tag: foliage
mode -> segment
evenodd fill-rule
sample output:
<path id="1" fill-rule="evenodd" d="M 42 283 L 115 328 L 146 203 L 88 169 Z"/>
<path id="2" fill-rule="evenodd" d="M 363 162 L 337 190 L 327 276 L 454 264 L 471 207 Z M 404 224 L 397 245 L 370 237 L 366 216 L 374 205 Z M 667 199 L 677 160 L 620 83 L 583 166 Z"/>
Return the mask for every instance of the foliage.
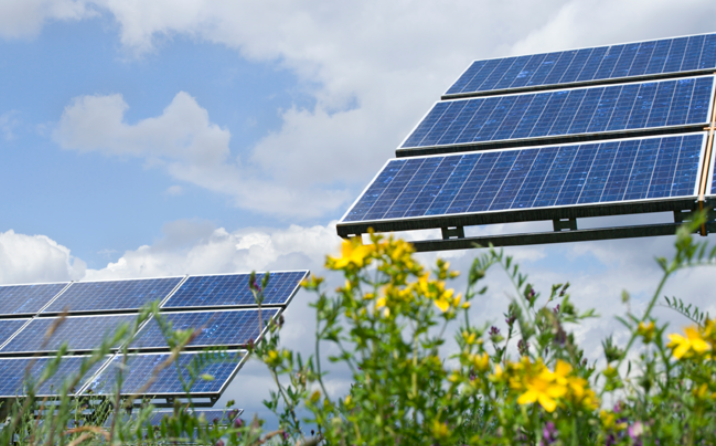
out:
<path id="1" fill-rule="evenodd" d="M 705 242 L 696 243 L 691 235 L 705 219 L 700 215 L 678 231 L 674 259 L 657 258 L 663 277 L 640 315 L 631 312 L 628 292 L 621 295 L 627 311 L 617 318 L 627 330 L 627 341 L 619 344 L 610 336 L 602 341 L 604 360 L 589 361 L 571 331 L 586 319 L 599 317 L 592 310 L 578 311 L 569 295 L 569 283 L 553 285 L 546 294 L 539 293 L 511 257 L 489 247 L 476 258 L 468 272 L 465 294 L 457 294 L 448 284 L 458 275 L 441 259 L 429 270 L 416 261 L 410 243 L 373 234 L 369 245 L 356 238 L 344 242 L 340 256 L 326 258 L 326 268 L 342 273 L 346 282 L 332 293 L 324 290 L 321 277 L 310 277 L 302 287 L 316 294 L 315 352 L 308 358 L 280 346 L 282 318 L 269 322 L 269 336 L 249 345 L 250 355 L 266 364 L 276 386 L 265 405 L 278 416 L 279 430 L 264 432 L 257 417 L 247 424 L 234 411 L 229 424 L 216 424 L 194 415 L 189 390 L 197 379 L 213 379 L 201 373 L 205 365 L 224 358 L 224 350 L 204 351 L 180 376 L 187 392 L 186 403 L 178 404 L 156 429 L 148 424 L 154 406 L 122 394 L 121 368 L 114 395 L 100 399 L 97 395 L 73 399 L 71 392 L 98 361 L 108 354 L 112 345 L 121 344 L 124 358 L 139 326 L 152 316 L 157 319 L 172 353 L 152 374 L 174 365 L 177 356 L 196 335 L 196 330 L 175 330 L 161 317 L 156 304 L 143 310 L 135 324 L 124 326 L 83 362 L 79 375 L 66 378 L 58 398 L 39 399 L 37 390 L 56 373 L 66 345 L 35 382 L 28 374 L 27 396 L 14 402 L 0 436 L 3 445 L 17 440 L 25 444 L 155 444 L 256 445 L 261 444 L 330 445 L 456 445 L 505 444 L 542 445 L 631 445 L 716 444 L 716 319 L 675 297 L 664 297 L 664 304 L 693 322 L 682 332 L 671 332 L 651 314 L 668 279 L 681 269 L 716 264 L 716 248 L 709 250 Z M 503 270 L 515 289 L 506 306 L 503 324 L 477 326 L 469 320 L 470 303 L 486 294 L 484 280 L 491 267 Z M 352 385 L 345 395 L 328 391 L 321 349 L 328 345 L 335 354 L 327 358 L 351 371 Z M 248 283 L 260 308 L 270 278 L 268 274 L 259 282 L 254 274 Z"/>
<path id="2" fill-rule="evenodd" d="M 681 333 L 666 334 L 667 325 L 651 315 L 669 277 L 683 268 L 715 264 L 716 250 L 694 241 L 691 234 L 705 220 L 701 214 L 678 231 L 674 259 L 656 259 L 664 274 L 641 316 L 630 311 L 618 318 L 628 331 L 628 341 L 620 346 L 610 337 L 603 341 L 604 361 L 589 361 L 575 340 L 572 329 L 586 319 L 598 317 L 592 310 L 578 311 L 569 296 L 569 284 L 556 284 L 545 295 L 538 292 L 510 256 L 489 248 L 476 259 L 469 270 L 465 295 L 456 294 L 447 283 L 458 274 L 440 259 L 430 272 L 414 260 L 411 244 L 371 233 L 370 245 L 356 238 L 344 242 L 341 255 L 327 258 L 326 268 L 343 273 L 346 282 L 333 293 L 324 291 L 321 278 L 311 277 L 302 286 L 316 293 L 315 353 L 308 359 L 279 346 L 280 326 L 271 326 L 272 336 L 258 344 L 252 353 L 268 366 L 278 389 L 265 404 L 278 415 L 282 427 L 297 444 L 373 445 L 394 444 L 454 445 L 471 444 L 587 445 L 716 444 L 716 365 L 716 320 L 676 298 L 665 298 L 666 305 L 697 323 Z M 484 277 L 491 266 L 504 270 L 514 287 L 502 327 L 471 325 L 468 309 L 474 298 L 485 294 Z M 337 353 L 329 361 L 344 364 L 351 372 L 353 383 L 348 393 L 339 397 L 327 391 L 320 359 L 322 345 L 331 344 Z M 312 437 L 304 437 L 303 424 L 317 427 Z M 296 418 L 301 409 L 311 414 L 305 421 Z M 622 298 L 628 305 L 629 295 L 625 292 Z M 451 344 L 447 332 L 455 332 Z"/>

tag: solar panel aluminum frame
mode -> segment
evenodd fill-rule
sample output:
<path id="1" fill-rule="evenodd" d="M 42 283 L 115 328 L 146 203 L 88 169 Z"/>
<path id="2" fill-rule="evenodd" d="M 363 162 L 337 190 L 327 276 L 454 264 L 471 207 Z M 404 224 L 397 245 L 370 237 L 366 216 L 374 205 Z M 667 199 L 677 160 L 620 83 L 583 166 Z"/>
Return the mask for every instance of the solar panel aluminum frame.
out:
<path id="1" fill-rule="evenodd" d="M 187 275 L 177 275 L 173 276 L 165 276 L 153 277 L 133 278 L 115 279 L 88 281 L 74 281 L 69 283 L 68 286 L 59 293 L 45 306 L 36 315 L 40 317 L 55 317 L 65 313 L 62 311 L 46 311 L 49 307 L 67 291 L 73 284 L 78 284 L 116 282 L 163 279 L 182 278 L 175 287 L 165 296 L 160 299 L 160 303 L 165 301 L 175 293 L 178 288 L 185 282 L 188 277 Z M 138 313 L 140 308 L 105 309 L 91 310 L 73 310 L 69 308 L 67 315 L 80 316 L 85 315 L 89 316 L 94 315 L 107 315 L 131 313 Z"/>
<path id="2" fill-rule="evenodd" d="M 580 218 L 614 216 L 632 214 L 664 212 L 674 212 L 675 218 L 674 228 L 678 227 L 684 213 L 695 211 L 700 178 L 702 173 L 707 137 L 704 131 L 699 157 L 693 196 L 673 198 L 655 198 L 603 203 L 575 204 L 516 210 L 512 209 L 429 216 L 405 217 L 383 220 L 348 222 L 343 222 L 392 159 L 387 161 L 348 209 L 337 225 L 337 234 L 344 238 L 359 236 L 371 229 L 376 232 L 391 232 L 432 229 L 442 229 L 444 239 L 421 242 L 411 242 L 421 251 L 444 249 L 463 249 L 472 247 L 474 240 L 466 247 L 464 237 L 450 235 L 454 229 L 480 225 L 557 220 L 570 220 Z M 514 244 L 533 244 L 572 241 L 597 240 L 614 237 L 618 238 L 639 236 L 639 231 L 627 230 L 621 236 L 610 228 L 605 228 L 605 231 L 593 230 L 581 232 L 585 239 L 575 235 L 578 231 L 571 231 L 571 235 L 567 236 L 557 231 L 536 241 L 532 233 L 527 239 L 525 234 L 507 235 L 501 237 L 489 237 L 494 246 L 506 246 Z M 641 228 L 646 236 L 673 234 L 672 226 L 664 227 L 660 224 L 651 229 L 646 225 Z M 426 158 L 446 156 L 446 154 L 422 156 Z M 510 148 L 499 151 L 521 150 L 525 148 Z M 536 149 L 553 146 L 547 146 L 532 147 Z M 635 138 L 621 138 L 629 141 Z M 514 242 L 521 239 L 513 237 L 522 237 L 521 242 Z"/>
<path id="3" fill-rule="evenodd" d="M 162 313 L 177 312 L 183 312 L 193 310 L 220 310 L 249 309 L 258 308 L 258 305 L 254 304 L 220 305 L 187 306 L 179 307 L 169 307 L 165 306 L 178 289 L 178 288 L 159 306 Z M 271 274 L 286 273 L 298 273 L 303 272 L 304 276 L 296 285 L 284 304 L 261 304 L 261 308 L 282 308 L 288 306 L 300 288 L 300 282 L 308 277 L 310 270 L 277 270 L 275 271 L 267 271 Z M 246 273 L 225 273 L 221 274 L 195 275 L 189 275 L 183 283 L 191 277 L 207 277 L 226 276 L 240 274 L 248 274 Z M 265 274 L 267 272 L 256 272 L 257 276 Z"/>
<path id="4" fill-rule="evenodd" d="M 191 398 L 210 398 L 213 404 L 223 393 L 250 356 L 246 350 L 240 349 L 235 350 L 225 350 L 228 354 L 244 352 L 243 356 L 221 385 L 220 389 L 215 392 L 190 392 Z M 88 397 L 86 396 L 106 397 L 107 394 L 87 394 L 86 392 L 94 380 L 104 373 L 116 358 L 120 356 L 118 353 L 108 358 L 95 374 L 91 376 L 79 390 L 74 395 L 77 397 Z M 187 396 L 186 392 L 146 392 L 144 393 L 121 393 L 121 397 L 140 397 L 145 399 L 164 398 L 181 398 Z M 165 355 L 168 353 L 155 353 L 132 353 L 131 355 L 145 356 L 154 355 Z M 201 352 L 182 352 L 182 354 L 189 354 L 194 355 Z M 201 404 L 195 404 L 195 406 L 201 406 Z"/>
<path id="5" fill-rule="evenodd" d="M 230 344 L 226 345 L 214 344 L 203 344 L 199 345 L 187 345 L 183 350 L 184 352 L 199 351 L 214 347 L 225 348 L 228 350 L 240 350 L 245 349 L 246 344 Z M 131 343 L 128 347 L 128 352 L 155 353 L 166 353 L 170 351 L 170 347 L 131 347 Z M 172 314 L 185 313 L 220 313 L 231 312 L 254 311 L 258 308 L 256 307 L 252 308 L 229 309 L 215 310 L 185 311 L 173 311 Z M 264 324 L 261 331 L 254 341 L 257 342 L 262 339 L 268 332 L 269 328 L 269 324 Z M 269 321 L 277 321 L 285 310 L 285 307 L 279 307 L 273 306 L 272 309 L 276 309 L 277 313 Z M 147 330 L 151 320 L 144 323 L 138 331 L 135 341 L 139 341 L 144 330 Z"/>
<path id="6" fill-rule="evenodd" d="M 592 141 L 610 140 L 640 137 L 661 136 L 700 130 L 709 125 L 713 111 L 714 103 L 713 97 L 716 92 L 716 75 L 707 76 L 688 76 L 693 79 L 712 77 L 711 98 L 707 114 L 707 120 L 701 123 L 647 128 L 585 133 L 566 135 L 560 135 L 486 141 L 403 148 L 403 144 L 409 139 L 437 104 L 447 102 L 465 101 L 471 99 L 453 99 L 446 101 L 436 101 L 413 127 L 404 139 L 400 142 L 395 152 L 396 158 L 413 157 L 437 154 L 446 154 L 462 152 L 490 150 L 494 149 L 521 148 Z M 500 96 L 520 96 L 528 94 L 535 94 L 532 92 L 509 93 Z M 603 85 L 589 85 L 583 89 L 601 88 Z M 637 84 L 642 82 L 622 82 L 616 84 L 623 85 Z M 673 81 L 676 79 L 666 79 L 655 82 Z M 560 88 L 560 90 L 570 90 L 574 88 Z M 716 69 L 711 69 L 710 72 L 716 73 Z"/>
<path id="7" fill-rule="evenodd" d="M 715 33 L 702 33 L 677 36 L 653 40 L 635 41 L 590 47 L 582 47 L 559 50 L 543 53 L 523 54 L 472 60 L 468 65 L 449 86 L 445 93 L 441 96 L 442 100 L 465 98 L 494 96 L 512 92 L 530 92 L 598 85 L 607 85 L 623 83 L 627 80 L 637 82 L 642 82 L 651 80 L 672 79 L 716 72 L 716 67 L 692 70 L 634 76 L 630 76 L 564 83 L 507 88 L 496 90 L 448 94 L 447 92 L 469 69 L 476 62 L 505 59 L 514 57 L 537 56 L 563 52 L 576 51 L 587 49 L 603 48 L 640 43 L 647 43 L 699 36 L 707 36 Z"/>

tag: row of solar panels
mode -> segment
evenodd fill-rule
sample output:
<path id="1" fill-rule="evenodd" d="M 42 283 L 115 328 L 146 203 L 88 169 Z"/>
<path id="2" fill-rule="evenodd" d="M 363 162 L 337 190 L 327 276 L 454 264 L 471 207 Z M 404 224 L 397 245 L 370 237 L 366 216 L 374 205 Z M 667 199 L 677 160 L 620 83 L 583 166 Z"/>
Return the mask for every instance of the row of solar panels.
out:
<path id="1" fill-rule="evenodd" d="M 710 122 L 712 100 L 714 92 L 714 76 L 701 76 L 672 80 L 566 89 L 546 92 L 514 94 L 437 102 L 397 150 L 398 156 L 486 148 L 505 141 L 511 141 L 512 145 L 524 144 L 528 139 L 533 144 L 539 140 L 584 138 L 603 139 L 611 134 L 624 135 L 637 132 L 664 132 L 674 128 L 703 127 Z"/>
<path id="2" fill-rule="evenodd" d="M 605 206 L 610 204 L 672 200 L 692 201 L 696 200 L 707 138 L 706 131 L 688 134 L 625 139 L 584 143 L 403 158 L 389 160 L 341 221 L 347 234 L 361 226 L 357 233 L 366 232 L 362 225 L 348 225 L 357 222 L 378 228 L 374 222 L 403 221 L 478 213 L 482 215 L 530 210 Z M 716 195 L 713 185 L 714 170 L 713 159 L 707 176 L 711 179 L 706 194 Z"/>
<path id="3" fill-rule="evenodd" d="M 88 313 L 134 311 L 153 301 L 160 301 L 162 309 L 183 309 L 248 307 L 256 306 L 255 298 L 249 286 L 250 274 L 228 274 L 224 275 L 189 276 L 143 279 L 22 285 L 8 285 L 0 286 L 0 316 L 27 316 L 59 314 L 64 311 L 71 313 Z M 295 293 L 301 281 L 307 275 L 306 270 L 271 273 L 267 288 L 263 292 L 265 305 L 286 305 Z M 263 275 L 259 274 L 256 282 L 260 283 Z"/>
<path id="4" fill-rule="evenodd" d="M 709 34 L 642 42 L 549 53 L 474 61 L 448 90 L 445 96 L 488 94 L 492 92 L 543 88 L 576 84 L 603 83 L 616 79 L 656 77 L 708 71 L 716 69 L 716 34 Z"/>
<path id="5" fill-rule="evenodd" d="M 30 319 L 8 319 L 0 320 L 0 356 L 57 352 L 65 342 L 69 352 L 88 352 L 100 346 L 103 339 L 113 334 L 121 324 L 131 325 L 137 318 L 136 314 L 69 316 L 60 321 L 55 317 L 46 317 Z M 162 318 L 175 330 L 195 329 L 197 334 L 186 347 L 190 349 L 215 346 L 234 347 L 243 347 L 259 338 L 261 329 L 265 329 L 279 313 L 280 308 L 264 308 L 260 311 L 255 309 L 210 311 L 176 312 L 162 314 Z M 154 318 L 139 329 L 136 339 L 128 347 L 133 350 L 168 350 L 169 346 L 159 325 Z M 46 336 L 50 327 L 54 329 L 51 337 Z M 114 345 L 113 349 L 118 349 L 121 345 Z"/>
<path id="6" fill-rule="evenodd" d="M 228 351 L 216 354 L 220 360 L 208 362 L 201 360 L 200 352 L 185 352 L 180 354 L 171 366 L 160 370 L 156 367 L 170 359 L 170 353 L 141 353 L 129 354 L 126 359 L 121 355 L 113 355 L 93 365 L 82 377 L 75 388 L 70 388 L 68 394 L 76 396 L 103 395 L 111 395 L 116 391 L 119 373 L 122 373 L 122 395 L 129 395 L 159 397 L 184 396 L 188 390 L 194 397 L 215 397 L 220 395 L 238 370 L 246 356 L 244 351 Z M 29 382 L 39 380 L 44 371 L 55 358 L 47 357 L 32 358 L 0 358 L 0 398 L 9 398 L 27 395 Z M 68 356 L 62 357 L 55 374 L 35 389 L 35 395 L 39 397 L 60 395 L 63 385 L 78 375 L 86 356 Z M 192 363 L 199 365 L 198 370 L 205 378 L 200 377 L 191 383 L 191 377 L 187 369 Z"/>

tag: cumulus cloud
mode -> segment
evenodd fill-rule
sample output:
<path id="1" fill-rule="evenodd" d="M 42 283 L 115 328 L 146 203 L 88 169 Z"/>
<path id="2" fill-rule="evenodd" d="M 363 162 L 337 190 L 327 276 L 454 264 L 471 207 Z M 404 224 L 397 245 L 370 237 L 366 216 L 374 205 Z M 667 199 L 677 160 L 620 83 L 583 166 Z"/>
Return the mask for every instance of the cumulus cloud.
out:
<path id="1" fill-rule="evenodd" d="M 252 168 L 243 166 L 240 159 L 231 159 L 229 146 L 230 132 L 210 122 L 208 112 L 197 103 L 195 99 L 185 92 L 179 92 L 160 116 L 147 118 L 135 124 L 125 123 L 124 114 L 129 107 L 120 94 L 78 97 L 66 107 L 52 137 L 64 148 L 82 152 L 97 151 L 110 155 L 139 157 L 146 160 L 148 166 L 162 166 L 172 177 L 233 197 L 237 205 L 244 208 L 277 214 L 284 214 L 302 217 L 319 215 L 328 209 L 332 209 L 348 197 L 344 191 L 320 190 L 313 188 L 291 188 L 256 174 Z M 168 191 L 175 194 L 182 191 L 175 188 Z M 314 206 L 304 205 L 309 200 Z"/>
<path id="2" fill-rule="evenodd" d="M 80 0 L 7 0 L 0 3 L 0 37 L 7 38 L 28 38 L 36 36 L 46 22 L 54 20 L 66 21 L 83 19 L 94 15 L 94 11 L 87 7 L 87 2 Z"/>
<path id="3" fill-rule="evenodd" d="M 75 280 L 85 275 L 86 265 L 83 261 L 72 256 L 70 250 L 44 235 L 31 235 L 17 234 L 12 229 L 0 234 L 0 284 L 39 283 Z"/>

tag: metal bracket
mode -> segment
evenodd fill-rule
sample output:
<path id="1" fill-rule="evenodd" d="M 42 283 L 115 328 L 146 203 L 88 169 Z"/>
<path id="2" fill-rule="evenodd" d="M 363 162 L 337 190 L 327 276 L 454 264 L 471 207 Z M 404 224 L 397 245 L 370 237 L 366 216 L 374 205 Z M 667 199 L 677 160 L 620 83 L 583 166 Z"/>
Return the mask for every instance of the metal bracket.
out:
<path id="1" fill-rule="evenodd" d="M 572 231 L 577 230 L 577 222 L 576 218 L 567 218 L 565 219 L 553 219 L 553 226 L 554 232 L 568 231 Z"/>
<path id="2" fill-rule="evenodd" d="M 442 235 L 442 239 L 445 240 L 456 239 L 460 239 L 465 238 L 464 231 L 464 226 L 445 226 L 441 227 Z"/>

